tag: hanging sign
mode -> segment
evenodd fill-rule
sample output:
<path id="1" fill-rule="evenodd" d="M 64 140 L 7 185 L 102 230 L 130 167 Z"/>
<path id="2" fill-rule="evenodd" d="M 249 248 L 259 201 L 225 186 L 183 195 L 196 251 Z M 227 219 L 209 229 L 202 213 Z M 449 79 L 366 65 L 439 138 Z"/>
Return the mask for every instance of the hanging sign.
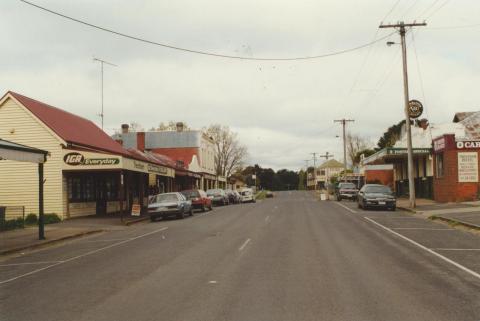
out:
<path id="1" fill-rule="evenodd" d="M 423 111 L 423 106 L 421 102 L 417 100 L 410 100 L 408 106 L 408 113 L 410 118 L 417 118 L 422 115 Z"/>

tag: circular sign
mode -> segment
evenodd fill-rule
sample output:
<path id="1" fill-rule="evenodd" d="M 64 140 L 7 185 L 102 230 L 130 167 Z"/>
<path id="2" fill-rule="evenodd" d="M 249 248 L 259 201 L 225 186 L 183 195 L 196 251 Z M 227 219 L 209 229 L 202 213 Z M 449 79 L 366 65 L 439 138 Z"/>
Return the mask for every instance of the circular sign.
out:
<path id="1" fill-rule="evenodd" d="M 421 102 L 417 100 L 410 100 L 408 106 L 408 113 L 410 118 L 418 118 L 423 112 L 423 106 Z"/>

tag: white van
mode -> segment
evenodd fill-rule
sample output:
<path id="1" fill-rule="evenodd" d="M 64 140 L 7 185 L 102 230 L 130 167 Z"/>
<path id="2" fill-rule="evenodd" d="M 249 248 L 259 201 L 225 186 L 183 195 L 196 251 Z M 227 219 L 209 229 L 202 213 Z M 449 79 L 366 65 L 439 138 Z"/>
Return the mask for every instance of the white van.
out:
<path id="1" fill-rule="evenodd" d="M 252 189 L 250 188 L 243 188 L 240 192 L 240 194 L 242 198 L 242 203 L 249 202 L 256 202 L 255 197 L 255 196 Z"/>

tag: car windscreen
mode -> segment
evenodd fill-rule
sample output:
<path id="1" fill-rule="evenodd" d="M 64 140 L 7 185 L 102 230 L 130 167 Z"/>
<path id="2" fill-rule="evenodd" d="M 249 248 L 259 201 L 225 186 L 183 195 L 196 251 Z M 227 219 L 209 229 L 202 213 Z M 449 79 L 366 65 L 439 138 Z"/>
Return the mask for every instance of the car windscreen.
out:
<path id="1" fill-rule="evenodd" d="M 365 188 L 365 193 L 378 193 L 387 194 L 391 194 L 391 190 L 389 187 L 385 186 L 370 186 Z"/>
<path id="2" fill-rule="evenodd" d="M 241 195 L 246 196 L 251 194 L 251 192 L 249 191 L 243 191 L 242 190 Z"/>
<path id="3" fill-rule="evenodd" d="M 221 195 L 221 190 L 217 189 L 213 189 L 211 190 L 207 190 L 207 195 L 210 196 L 216 196 Z"/>
<path id="4" fill-rule="evenodd" d="M 153 202 L 159 203 L 166 202 L 174 202 L 178 201 L 178 199 L 177 195 L 173 194 L 159 194 L 161 195 L 157 195 L 156 198 L 152 198 L 155 200 Z"/>
<path id="5" fill-rule="evenodd" d="M 355 184 L 351 183 L 341 183 L 343 184 L 339 184 L 339 188 L 342 189 L 354 189 L 356 188 Z"/>
<path id="6" fill-rule="evenodd" d="M 181 192 L 187 199 L 196 198 L 200 196 L 198 191 L 194 190 L 186 190 Z"/>

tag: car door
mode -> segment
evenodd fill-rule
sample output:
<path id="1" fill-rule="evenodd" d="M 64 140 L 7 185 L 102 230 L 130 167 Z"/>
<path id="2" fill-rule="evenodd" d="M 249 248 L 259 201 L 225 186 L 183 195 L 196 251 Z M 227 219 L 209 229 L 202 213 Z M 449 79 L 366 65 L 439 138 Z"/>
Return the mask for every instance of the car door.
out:
<path id="1" fill-rule="evenodd" d="M 358 196 L 357 197 L 358 203 L 363 203 L 364 195 L 365 191 L 365 187 L 366 186 L 362 187 L 358 193 Z"/>

